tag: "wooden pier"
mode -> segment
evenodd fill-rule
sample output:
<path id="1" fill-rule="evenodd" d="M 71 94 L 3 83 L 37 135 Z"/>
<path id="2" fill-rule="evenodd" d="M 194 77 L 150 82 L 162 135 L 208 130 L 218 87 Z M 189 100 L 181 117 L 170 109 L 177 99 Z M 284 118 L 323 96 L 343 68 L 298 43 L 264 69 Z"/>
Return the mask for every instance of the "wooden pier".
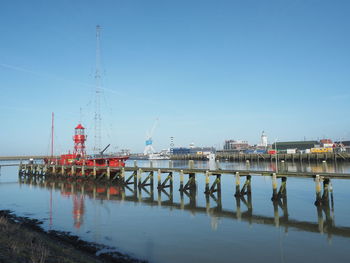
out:
<path id="1" fill-rule="evenodd" d="M 57 190 L 66 195 L 68 194 L 75 195 L 80 194 L 98 200 L 113 200 L 117 201 L 141 203 L 148 206 L 157 206 L 172 210 L 184 210 L 194 214 L 207 214 L 211 219 L 211 226 L 217 229 L 217 218 L 224 218 L 246 222 L 250 224 L 259 224 L 274 226 L 283 228 L 286 233 L 290 228 L 308 232 L 327 234 L 328 239 L 331 239 L 333 235 L 350 238 L 350 227 L 346 227 L 336 226 L 334 220 L 334 206 L 332 198 L 332 192 L 330 192 L 330 202 L 324 202 L 316 207 L 317 218 L 316 223 L 291 219 L 288 211 L 287 196 L 285 192 L 282 200 L 273 200 L 272 204 L 273 208 L 273 216 L 267 216 L 253 213 L 252 194 L 247 185 L 244 192 L 239 195 L 235 195 L 236 205 L 235 210 L 227 209 L 223 209 L 221 195 L 205 194 L 205 205 L 201 206 L 197 204 L 197 196 L 193 192 L 185 191 L 180 191 L 180 198 L 178 202 L 175 202 L 173 197 L 175 193 L 164 189 L 159 189 L 155 192 L 153 187 L 149 188 L 145 185 L 138 186 L 134 187 L 127 184 L 121 184 L 111 181 L 102 181 L 79 179 L 75 179 L 69 177 L 43 176 L 34 175 L 32 176 L 20 176 L 20 183 L 44 188 Z"/>
<path id="2" fill-rule="evenodd" d="M 274 161 L 282 161 L 307 163 L 327 161 L 328 162 L 350 162 L 350 153 L 345 152 L 339 153 L 305 153 L 285 154 L 281 153 L 277 154 L 264 154 L 252 153 L 248 154 L 240 153 L 234 153 L 216 152 L 216 159 L 222 161 L 244 162 L 247 161 L 253 162 Z M 185 155 L 172 155 L 171 158 L 173 160 L 208 160 L 205 155 L 193 154 L 187 154 Z"/>
<path id="3" fill-rule="evenodd" d="M 350 174 L 340 173 L 326 173 L 328 172 L 316 173 L 307 172 L 303 173 L 284 171 L 277 172 L 265 171 L 243 170 L 226 170 L 220 169 L 218 161 L 215 170 L 201 169 L 194 168 L 194 161 L 190 160 L 187 168 L 174 168 L 171 160 L 168 168 L 158 168 L 152 167 L 152 162 L 150 167 L 138 167 L 135 160 L 133 167 L 88 166 L 48 164 L 20 164 L 19 169 L 19 174 L 21 177 L 36 176 L 47 178 L 68 178 L 100 181 L 115 182 L 127 186 L 132 185 L 136 188 L 142 188 L 149 187 L 153 192 L 155 172 L 157 175 L 157 189 L 160 191 L 168 190 L 173 193 L 173 183 L 175 178 L 179 179 L 179 189 L 180 193 L 186 193 L 190 195 L 197 191 L 197 185 L 196 176 L 205 176 L 205 194 L 210 195 L 221 195 L 221 180 L 222 176 L 234 176 L 233 185 L 235 188 L 235 197 L 242 197 L 248 195 L 251 191 L 251 182 L 254 176 L 267 176 L 272 178 L 272 194 L 271 201 L 282 201 L 286 195 L 287 177 L 300 178 L 309 178 L 315 181 L 316 196 L 315 205 L 320 206 L 329 201 L 329 195 L 332 190 L 331 183 L 331 179 L 350 179 Z M 278 189 L 278 180 L 280 180 L 280 185 Z M 241 184 L 242 178 L 246 180 Z"/>

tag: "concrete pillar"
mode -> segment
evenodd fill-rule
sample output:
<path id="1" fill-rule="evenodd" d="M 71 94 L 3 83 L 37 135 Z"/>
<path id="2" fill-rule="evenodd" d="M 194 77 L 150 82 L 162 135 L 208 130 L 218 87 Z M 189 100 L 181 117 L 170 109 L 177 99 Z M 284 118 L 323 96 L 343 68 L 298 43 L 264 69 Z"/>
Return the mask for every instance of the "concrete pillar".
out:
<path id="1" fill-rule="evenodd" d="M 137 162 L 138 161 L 134 160 L 134 165 L 135 169 L 137 166 Z"/>

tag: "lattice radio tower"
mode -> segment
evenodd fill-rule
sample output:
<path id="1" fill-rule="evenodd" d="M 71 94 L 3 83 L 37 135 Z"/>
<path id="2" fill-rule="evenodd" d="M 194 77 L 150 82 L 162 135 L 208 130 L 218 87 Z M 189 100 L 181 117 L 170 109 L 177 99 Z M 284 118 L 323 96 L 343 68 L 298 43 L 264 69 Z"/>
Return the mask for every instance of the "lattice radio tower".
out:
<path id="1" fill-rule="evenodd" d="M 93 150 L 95 154 L 100 152 L 101 150 L 101 120 L 100 101 L 100 97 L 102 90 L 101 85 L 100 62 L 101 58 L 100 57 L 100 34 L 101 28 L 98 24 L 96 27 L 96 61 L 95 82 L 96 87 L 95 92 L 95 106 L 94 127 L 94 148 Z"/>

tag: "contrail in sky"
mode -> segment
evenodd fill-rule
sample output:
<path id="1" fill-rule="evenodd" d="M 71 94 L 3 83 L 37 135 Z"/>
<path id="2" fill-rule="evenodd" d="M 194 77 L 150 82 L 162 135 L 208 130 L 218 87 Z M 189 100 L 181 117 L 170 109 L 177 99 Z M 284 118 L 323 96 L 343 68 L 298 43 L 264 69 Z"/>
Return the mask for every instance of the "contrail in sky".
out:
<path id="1" fill-rule="evenodd" d="M 40 73 L 27 69 L 24 68 L 11 65 L 2 63 L 0 63 L 0 67 L 6 68 L 9 69 L 16 71 L 27 73 L 40 77 L 51 78 L 58 80 L 69 82 L 77 84 L 84 86 L 90 87 L 94 87 L 94 85 L 89 84 L 72 80 L 67 79 L 53 75 Z"/>
<path id="2" fill-rule="evenodd" d="M 5 69 L 10 69 L 16 71 L 27 73 L 40 77 L 46 77 L 73 83 L 81 85 L 92 88 L 96 87 L 94 85 L 81 82 L 78 82 L 73 80 L 69 80 L 64 78 L 58 77 L 54 75 L 48 74 L 44 74 L 40 73 L 27 69 L 20 67 L 2 63 L 0 63 L 0 67 L 7 68 Z M 101 87 L 101 89 L 114 94 L 118 95 L 122 95 L 123 94 L 114 90 Z"/>

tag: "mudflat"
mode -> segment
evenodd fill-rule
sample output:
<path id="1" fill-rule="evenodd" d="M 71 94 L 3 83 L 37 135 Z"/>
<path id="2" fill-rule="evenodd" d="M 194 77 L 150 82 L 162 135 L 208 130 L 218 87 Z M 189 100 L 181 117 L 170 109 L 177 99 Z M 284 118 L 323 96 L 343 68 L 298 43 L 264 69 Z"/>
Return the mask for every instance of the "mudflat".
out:
<path id="1" fill-rule="evenodd" d="M 77 237 L 65 232 L 53 231 L 44 231 L 40 226 L 41 222 L 37 220 L 24 217 L 19 217 L 7 210 L 0 210 L 0 262 L 9 263 L 36 262 L 40 263 L 49 262 L 71 263 L 110 262 L 130 263 L 141 262 L 146 262 L 115 251 L 107 253 L 99 253 L 103 248 L 110 249 L 94 243 L 85 242 Z"/>

